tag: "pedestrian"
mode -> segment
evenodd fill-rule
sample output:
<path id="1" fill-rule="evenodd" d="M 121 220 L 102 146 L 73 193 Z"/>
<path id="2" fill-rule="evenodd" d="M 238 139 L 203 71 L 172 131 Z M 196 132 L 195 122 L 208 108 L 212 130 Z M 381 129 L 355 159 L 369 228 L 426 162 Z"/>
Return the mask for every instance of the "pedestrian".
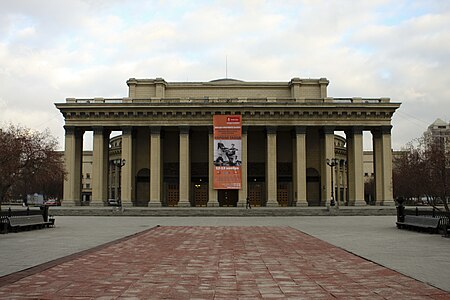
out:
<path id="1" fill-rule="evenodd" d="M 251 209 L 251 205 L 249 197 L 247 197 L 246 200 L 246 209 Z"/>

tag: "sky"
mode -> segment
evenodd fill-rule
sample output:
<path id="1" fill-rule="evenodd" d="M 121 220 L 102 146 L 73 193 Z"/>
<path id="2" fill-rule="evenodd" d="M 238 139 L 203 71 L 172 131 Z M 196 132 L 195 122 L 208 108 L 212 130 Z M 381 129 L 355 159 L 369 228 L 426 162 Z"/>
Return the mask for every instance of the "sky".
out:
<path id="1" fill-rule="evenodd" d="M 397 150 L 421 135 L 438 117 L 450 123 L 450 1 L 435 0 L 419 1 L 384 0 L 354 1 L 287 0 L 281 1 L 228 1 L 52 0 L 0 0 L 0 126 L 16 124 L 41 131 L 47 129 L 59 140 L 60 150 L 64 148 L 64 119 L 53 104 L 65 102 L 65 98 L 126 97 L 128 93 L 126 79 L 163 77 L 167 82 L 184 81 L 207 81 L 225 77 L 248 81 L 289 81 L 292 77 L 309 78 L 327 78 L 330 82 L 327 93 L 331 97 L 388 97 L 403 104 L 393 117 L 392 146 Z M 371 148 L 370 133 L 365 133 L 364 140 L 366 150 Z M 85 145 L 89 148 L 91 137 L 85 135 Z"/>

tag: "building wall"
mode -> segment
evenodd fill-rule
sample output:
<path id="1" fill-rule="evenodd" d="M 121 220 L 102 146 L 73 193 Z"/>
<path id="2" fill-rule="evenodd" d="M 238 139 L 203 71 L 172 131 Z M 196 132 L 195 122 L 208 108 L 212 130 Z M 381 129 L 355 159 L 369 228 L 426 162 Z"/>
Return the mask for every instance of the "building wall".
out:
<path id="1" fill-rule="evenodd" d="M 92 190 L 92 172 L 93 160 L 92 151 L 83 151 L 82 168 L 82 199 L 85 203 L 90 201 L 91 200 Z"/>
<path id="2" fill-rule="evenodd" d="M 379 188 L 378 193 L 379 203 L 392 202 L 390 181 L 391 155 L 390 142 L 391 118 L 400 103 L 391 103 L 389 98 L 332 98 L 327 95 L 328 80 L 294 78 L 287 82 L 246 82 L 230 79 L 215 80 L 208 82 L 166 82 L 163 78 L 149 79 L 131 79 L 127 81 L 129 88 L 128 98 L 116 99 L 97 98 L 91 99 L 66 98 L 66 103 L 55 104 L 64 115 L 66 134 L 66 166 L 70 175 L 66 181 L 64 199 L 77 205 L 80 201 L 77 186 L 81 185 L 79 173 L 80 151 L 82 147 L 82 132 L 94 130 L 94 150 L 92 156 L 99 180 L 94 177 L 95 188 L 93 197 L 96 206 L 106 203 L 103 173 L 110 167 L 109 184 L 127 205 L 165 204 L 164 200 L 169 193 L 179 191 L 179 199 L 184 206 L 194 203 L 188 198 L 193 196 L 191 184 L 192 177 L 209 173 L 209 181 L 213 172 L 201 170 L 207 162 L 211 160 L 210 132 L 214 115 L 240 115 L 246 131 L 247 157 L 249 179 L 267 181 L 264 188 L 267 202 L 274 206 L 287 193 L 291 203 L 325 205 L 333 194 L 332 182 L 334 170 L 327 165 L 327 159 L 339 156 L 339 163 L 348 160 L 348 182 L 340 180 L 353 204 L 363 203 L 363 172 L 362 131 L 372 131 L 377 142 L 378 172 Z M 110 164 L 104 164 L 105 156 L 103 143 L 107 140 L 107 132 L 123 130 L 120 154 L 117 137 L 112 139 L 109 156 Z M 350 134 L 352 143 L 349 147 L 342 139 L 333 140 L 333 131 L 344 131 Z M 209 189 L 207 197 L 214 203 L 226 193 Z M 249 188 L 243 187 L 239 194 L 230 192 L 229 197 L 239 196 L 240 201 L 244 201 Z M 112 163 L 119 158 L 126 159 L 126 164 L 121 168 Z M 151 149 L 160 143 L 161 149 Z M 283 183 L 277 185 L 277 179 L 282 179 Z M 197 192 L 205 192 L 202 185 Z M 169 180 L 172 186 L 166 191 Z M 304 190 L 308 190 L 305 200 Z"/>
<path id="3" fill-rule="evenodd" d="M 154 97 L 175 98 L 187 99 L 192 98 L 275 98 L 283 99 L 302 98 L 318 99 L 322 97 L 326 97 L 326 87 L 328 83 L 327 79 L 313 80 L 314 79 L 293 81 L 288 83 L 260 82 L 246 82 L 230 79 L 214 80 L 209 82 L 187 83 L 176 83 L 166 82 L 162 79 L 150 80 L 135 79 L 133 78 L 128 81 L 129 89 L 129 97 L 137 99 L 146 99 Z"/>

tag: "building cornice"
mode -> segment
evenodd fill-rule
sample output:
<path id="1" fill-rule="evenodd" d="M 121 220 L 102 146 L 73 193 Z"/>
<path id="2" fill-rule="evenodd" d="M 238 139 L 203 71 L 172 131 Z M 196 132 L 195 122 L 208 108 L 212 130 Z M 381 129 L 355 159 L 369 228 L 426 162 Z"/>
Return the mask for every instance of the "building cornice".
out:
<path id="1" fill-rule="evenodd" d="M 141 103 L 114 103 L 78 102 L 60 103 L 55 105 L 62 113 L 66 122 L 66 126 L 79 126 L 83 127 L 100 126 L 112 127 L 125 126 L 174 126 L 183 125 L 202 126 L 211 125 L 213 114 L 242 114 L 244 125 L 256 126 L 270 124 L 281 126 L 321 126 L 325 125 L 338 127 L 343 126 L 360 126 L 364 127 L 373 126 L 390 125 L 393 114 L 400 104 L 388 102 L 370 103 L 335 103 L 331 102 L 313 103 L 301 103 L 292 101 L 284 102 L 217 102 L 195 103 L 171 102 Z"/>

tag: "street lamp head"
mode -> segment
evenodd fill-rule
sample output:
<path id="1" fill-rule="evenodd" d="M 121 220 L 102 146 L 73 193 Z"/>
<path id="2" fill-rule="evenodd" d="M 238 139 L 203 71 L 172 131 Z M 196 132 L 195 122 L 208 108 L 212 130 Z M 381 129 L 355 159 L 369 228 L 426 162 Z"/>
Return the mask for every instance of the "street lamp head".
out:
<path id="1" fill-rule="evenodd" d="M 126 160 L 124 159 L 115 159 L 113 162 L 115 165 L 121 167 L 125 165 Z"/>
<path id="2" fill-rule="evenodd" d="M 333 158 L 331 159 L 327 158 L 326 161 L 327 165 L 330 165 L 328 166 L 333 167 L 337 165 L 339 161 L 337 158 Z"/>

